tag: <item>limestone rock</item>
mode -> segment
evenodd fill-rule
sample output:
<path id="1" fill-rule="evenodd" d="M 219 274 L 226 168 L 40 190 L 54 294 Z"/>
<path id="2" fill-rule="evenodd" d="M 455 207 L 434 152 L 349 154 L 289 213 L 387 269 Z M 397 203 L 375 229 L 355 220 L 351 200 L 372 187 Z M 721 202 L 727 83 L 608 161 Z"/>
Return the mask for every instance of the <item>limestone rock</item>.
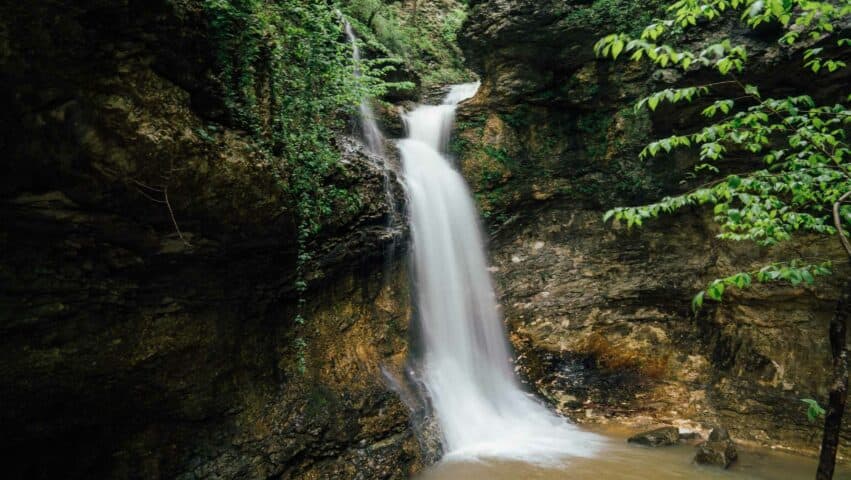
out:
<path id="1" fill-rule="evenodd" d="M 706 465 L 714 465 L 726 469 L 739 457 L 734 443 L 725 429 L 721 428 L 716 428 L 710 433 L 709 440 L 697 446 L 694 460 L 697 464 Z"/>
<path id="2" fill-rule="evenodd" d="M 629 438 L 628 443 L 634 443 L 651 447 L 656 447 L 676 445 L 679 440 L 679 431 L 677 427 L 667 426 L 640 433 Z"/>

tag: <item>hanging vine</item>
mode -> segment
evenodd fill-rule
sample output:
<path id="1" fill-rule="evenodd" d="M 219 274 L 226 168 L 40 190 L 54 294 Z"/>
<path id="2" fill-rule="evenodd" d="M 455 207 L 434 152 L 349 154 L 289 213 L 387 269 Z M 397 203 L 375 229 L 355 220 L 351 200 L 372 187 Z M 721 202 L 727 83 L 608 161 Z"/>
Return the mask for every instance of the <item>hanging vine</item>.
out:
<path id="1" fill-rule="evenodd" d="M 293 216 L 296 229 L 296 273 L 293 288 L 298 298 L 294 323 L 300 327 L 305 325 L 306 292 L 308 288 L 309 266 L 313 256 L 311 245 L 336 208 L 355 209 L 360 208 L 360 199 L 353 191 L 334 185 L 331 179 L 341 166 L 339 154 L 334 145 L 335 132 L 343 131 L 345 122 L 363 97 L 380 95 L 390 86 L 379 79 L 389 68 L 381 62 L 365 62 L 362 76 L 355 77 L 350 47 L 345 41 L 336 3 L 301 0 L 206 0 L 205 5 L 216 46 L 217 76 L 223 88 L 226 107 L 232 123 L 252 134 L 272 166 L 276 181 L 290 201 L 282 209 Z M 307 339 L 299 335 L 293 346 L 297 353 L 298 370 L 303 373 L 307 367 L 306 355 Z"/>

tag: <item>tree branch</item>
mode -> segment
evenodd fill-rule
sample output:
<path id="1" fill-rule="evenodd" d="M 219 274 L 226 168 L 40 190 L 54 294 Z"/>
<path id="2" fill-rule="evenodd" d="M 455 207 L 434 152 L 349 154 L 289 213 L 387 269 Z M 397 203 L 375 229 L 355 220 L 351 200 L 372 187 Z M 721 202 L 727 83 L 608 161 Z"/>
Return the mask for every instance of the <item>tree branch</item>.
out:
<path id="1" fill-rule="evenodd" d="M 843 232 L 839 211 L 841 204 L 845 202 L 851 195 L 851 191 L 848 191 L 839 198 L 833 205 L 833 220 L 841 243 L 850 259 L 851 257 L 851 243 Z"/>

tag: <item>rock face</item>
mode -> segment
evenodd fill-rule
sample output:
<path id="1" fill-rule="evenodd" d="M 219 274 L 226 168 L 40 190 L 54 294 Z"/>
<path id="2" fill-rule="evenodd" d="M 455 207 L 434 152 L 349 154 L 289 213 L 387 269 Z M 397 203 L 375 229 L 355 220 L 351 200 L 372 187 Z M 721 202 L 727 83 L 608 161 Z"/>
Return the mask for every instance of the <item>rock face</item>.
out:
<path id="1" fill-rule="evenodd" d="M 671 426 L 659 428 L 632 436 L 628 440 L 629 443 L 634 443 L 651 447 L 671 446 L 677 444 L 680 438 L 678 427 L 669 427 Z"/>
<path id="2" fill-rule="evenodd" d="M 631 63 L 594 61 L 592 47 L 599 36 L 611 31 L 636 29 L 653 11 L 647 2 L 620 0 L 608 2 L 503 0 L 495 2 L 472 2 L 470 17 L 461 35 L 465 54 L 483 77 L 479 95 L 461 106 L 454 147 L 461 166 L 474 189 L 492 233 L 493 269 L 519 367 L 533 388 L 562 411 L 580 421 L 625 421 L 644 425 L 682 421 L 727 425 L 736 438 L 815 452 L 820 428 L 806 420 L 799 398 L 826 398 L 830 361 L 826 330 L 836 302 L 838 279 L 849 273 L 844 266 L 815 288 L 761 285 L 732 295 L 694 315 L 690 307 L 691 296 L 713 279 L 798 254 L 841 260 L 836 244 L 818 239 L 803 238 L 796 244 L 770 249 L 719 242 L 709 213 L 694 208 L 634 230 L 601 222 L 608 207 L 643 203 L 695 187 L 692 180 L 680 183 L 696 160 L 687 151 L 638 162 L 637 153 L 650 140 L 694 128 L 700 106 L 636 114 L 631 105 L 645 92 L 700 79 L 700 71 L 686 77 L 669 70 L 650 71 Z M 684 40 L 693 44 L 727 36 L 748 43 L 753 65 L 748 74 L 769 92 L 792 92 L 804 82 L 823 82 L 825 99 L 837 94 L 832 82 L 848 82 L 848 77 L 760 76 L 779 65 L 799 68 L 801 52 L 779 49 L 769 35 L 738 30 L 723 22 L 697 31 Z"/>
<path id="3" fill-rule="evenodd" d="M 599 208 L 652 201 L 671 193 L 688 190 L 700 183 L 683 181 L 696 157 L 684 150 L 638 162 L 637 154 L 649 141 L 674 132 L 691 132 L 701 123 L 701 103 L 673 108 L 663 105 L 653 115 L 633 109 L 636 100 L 650 92 L 678 85 L 709 83 L 712 74 L 695 68 L 686 75 L 673 69 L 652 70 L 642 64 L 594 60 L 593 45 L 604 34 L 622 31 L 640 32 L 668 2 L 624 0 L 564 1 L 503 0 L 492 2 L 474 1 L 460 38 L 468 62 L 475 66 L 483 79 L 479 94 L 459 111 L 459 133 L 453 146 L 463 160 L 462 166 L 491 222 L 504 222 L 525 205 L 550 200 L 578 202 Z M 818 96 L 828 102 L 843 96 L 837 84 L 849 81 L 848 71 L 827 76 L 771 74 L 782 64 L 794 69 L 801 66 L 802 47 L 780 48 L 770 32 L 754 32 L 722 20 L 683 34 L 682 43 L 693 48 L 724 38 L 747 45 L 750 62 L 744 80 L 756 82 L 767 92 L 789 92 L 819 82 Z M 720 165 L 723 171 L 734 166 Z"/>
<path id="4" fill-rule="evenodd" d="M 388 231 L 383 173 L 355 141 L 341 137 L 335 142 L 345 158 L 325 181 L 362 199 L 356 208 L 340 208 L 324 222 L 308 271 L 303 326 L 293 321 L 297 314 L 295 214 L 253 137 L 223 122 L 221 92 L 211 78 L 213 48 L 199 1 L 140 2 L 87 0 L 76 2 L 0 2 L 0 222 L 0 393 L 6 478 L 406 478 L 421 466 L 418 442 L 411 433 L 407 409 L 386 384 L 386 376 L 398 376 L 407 351 L 407 322 L 410 317 L 406 271 L 383 255 L 399 231 Z"/>
<path id="5" fill-rule="evenodd" d="M 736 448 L 727 431 L 722 428 L 714 428 L 710 434 L 708 441 L 698 445 L 694 459 L 697 464 L 718 466 L 726 469 L 739 457 Z"/>

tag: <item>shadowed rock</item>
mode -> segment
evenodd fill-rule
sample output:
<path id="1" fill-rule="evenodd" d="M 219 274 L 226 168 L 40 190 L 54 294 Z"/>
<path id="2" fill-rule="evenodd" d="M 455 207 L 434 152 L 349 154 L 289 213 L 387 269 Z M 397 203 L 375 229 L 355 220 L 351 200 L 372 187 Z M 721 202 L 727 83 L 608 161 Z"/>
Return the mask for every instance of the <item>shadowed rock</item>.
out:
<path id="1" fill-rule="evenodd" d="M 635 443 L 652 447 L 656 447 L 676 445 L 679 440 L 679 432 L 677 427 L 663 427 L 638 434 L 628 439 L 628 443 Z"/>
<path id="2" fill-rule="evenodd" d="M 737 450 L 726 429 L 722 428 L 716 428 L 711 431 L 708 441 L 698 445 L 694 459 L 695 462 L 702 465 L 714 465 L 727 469 L 737 458 Z"/>

